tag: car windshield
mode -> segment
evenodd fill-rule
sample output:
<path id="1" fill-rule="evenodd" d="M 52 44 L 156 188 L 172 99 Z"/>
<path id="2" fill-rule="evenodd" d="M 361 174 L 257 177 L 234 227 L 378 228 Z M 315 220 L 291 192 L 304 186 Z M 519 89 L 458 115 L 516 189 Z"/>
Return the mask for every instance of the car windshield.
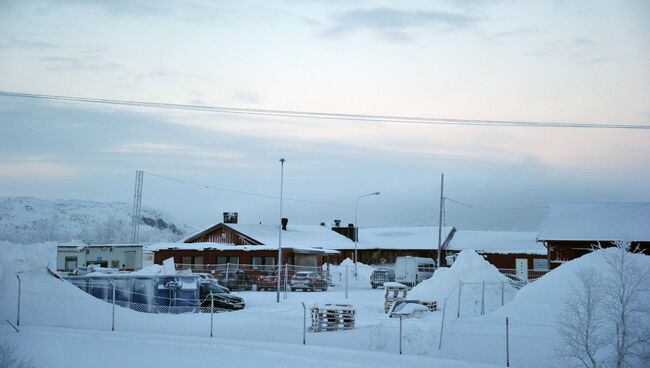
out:
<path id="1" fill-rule="evenodd" d="M 211 284 L 207 285 L 209 292 L 211 292 L 214 294 L 218 294 L 225 293 L 225 290 L 219 286 L 215 284 Z"/>

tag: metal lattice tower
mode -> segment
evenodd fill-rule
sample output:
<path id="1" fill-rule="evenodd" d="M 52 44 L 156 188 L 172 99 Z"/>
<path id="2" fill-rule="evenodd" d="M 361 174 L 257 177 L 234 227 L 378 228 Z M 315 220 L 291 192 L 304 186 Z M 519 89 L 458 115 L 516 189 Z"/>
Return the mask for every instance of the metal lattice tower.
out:
<path id="1" fill-rule="evenodd" d="M 139 226 L 141 215 L 142 189 L 143 185 L 143 171 L 136 171 L 135 185 L 133 206 L 132 223 L 131 244 L 137 244 L 138 240 L 139 232 Z"/>

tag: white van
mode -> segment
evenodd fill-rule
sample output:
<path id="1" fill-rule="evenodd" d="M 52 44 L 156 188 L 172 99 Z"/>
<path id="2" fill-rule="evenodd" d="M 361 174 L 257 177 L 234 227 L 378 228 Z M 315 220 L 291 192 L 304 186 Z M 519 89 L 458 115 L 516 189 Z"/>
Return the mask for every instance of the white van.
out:
<path id="1" fill-rule="evenodd" d="M 435 270 L 435 261 L 431 258 L 405 256 L 403 257 L 397 257 L 395 265 L 395 281 L 413 287 L 422 281 L 431 277 Z"/>

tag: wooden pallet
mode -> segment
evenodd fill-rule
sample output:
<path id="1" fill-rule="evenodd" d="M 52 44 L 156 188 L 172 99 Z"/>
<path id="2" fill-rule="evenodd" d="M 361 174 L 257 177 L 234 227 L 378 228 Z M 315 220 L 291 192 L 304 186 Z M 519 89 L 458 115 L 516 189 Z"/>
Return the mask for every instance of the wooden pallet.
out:
<path id="1" fill-rule="evenodd" d="M 355 318 L 356 312 L 352 305 L 346 304 L 327 304 L 311 308 L 311 325 L 309 329 L 310 331 L 315 332 L 345 330 L 353 329 L 355 325 Z"/>

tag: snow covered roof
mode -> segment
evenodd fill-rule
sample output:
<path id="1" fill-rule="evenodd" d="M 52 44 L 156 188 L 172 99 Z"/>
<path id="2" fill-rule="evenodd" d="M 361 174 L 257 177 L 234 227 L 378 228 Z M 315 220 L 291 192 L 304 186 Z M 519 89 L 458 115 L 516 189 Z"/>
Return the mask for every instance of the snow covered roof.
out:
<path id="1" fill-rule="evenodd" d="M 145 249 L 149 251 L 170 250 L 196 250 L 200 251 L 209 250 L 219 250 L 223 251 L 228 250 L 249 251 L 270 250 L 277 250 L 277 245 L 239 245 L 208 242 L 186 243 L 175 243 L 164 242 L 160 243 L 156 243 L 145 247 Z M 292 248 L 296 252 L 301 253 L 334 254 L 338 254 L 338 252 L 334 250 L 314 247 L 294 247 L 287 245 L 283 243 L 283 249 L 287 249 Z"/>
<path id="2" fill-rule="evenodd" d="M 546 248 L 540 243 L 536 241 L 537 232 L 511 231 L 480 231 L 458 230 L 451 241 L 447 249 L 456 251 L 469 250 L 474 250 L 481 253 L 518 254 L 547 254 Z"/>
<path id="3" fill-rule="evenodd" d="M 288 225 L 286 230 L 282 232 L 282 246 L 289 248 L 315 248 L 338 249 L 345 249 L 353 242 L 350 239 L 333 231 L 328 227 L 317 225 Z M 263 224 L 226 224 L 220 223 L 191 235 L 180 242 L 195 238 L 219 226 L 228 227 L 257 242 L 261 245 L 267 245 L 272 246 L 277 249 L 279 230 L 279 225 Z"/>
<path id="4" fill-rule="evenodd" d="M 607 241 L 619 240 L 642 241 L 650 241 L 650 203 L 569 203 L 565 204 L 553 204 L 543 223 L 537 236 L 537 241 L 562 240 L 572 240 L 577 241 L 581 240 L 592 241 L 600 240 Z"/>
<path id="5" fill-rule="evenodd" d="M 406 226 L 404 227 L 384 227 L 362 228 L 359 229 L 358 249 L 437 249 L 438 243 L 438 226 Z M 442 232 L 442 241 L 444 241 L 452 228 L 445 228 Z M 350 241 L 350 247 L 340 249 L 354 249 L 354 243 Z"/>

